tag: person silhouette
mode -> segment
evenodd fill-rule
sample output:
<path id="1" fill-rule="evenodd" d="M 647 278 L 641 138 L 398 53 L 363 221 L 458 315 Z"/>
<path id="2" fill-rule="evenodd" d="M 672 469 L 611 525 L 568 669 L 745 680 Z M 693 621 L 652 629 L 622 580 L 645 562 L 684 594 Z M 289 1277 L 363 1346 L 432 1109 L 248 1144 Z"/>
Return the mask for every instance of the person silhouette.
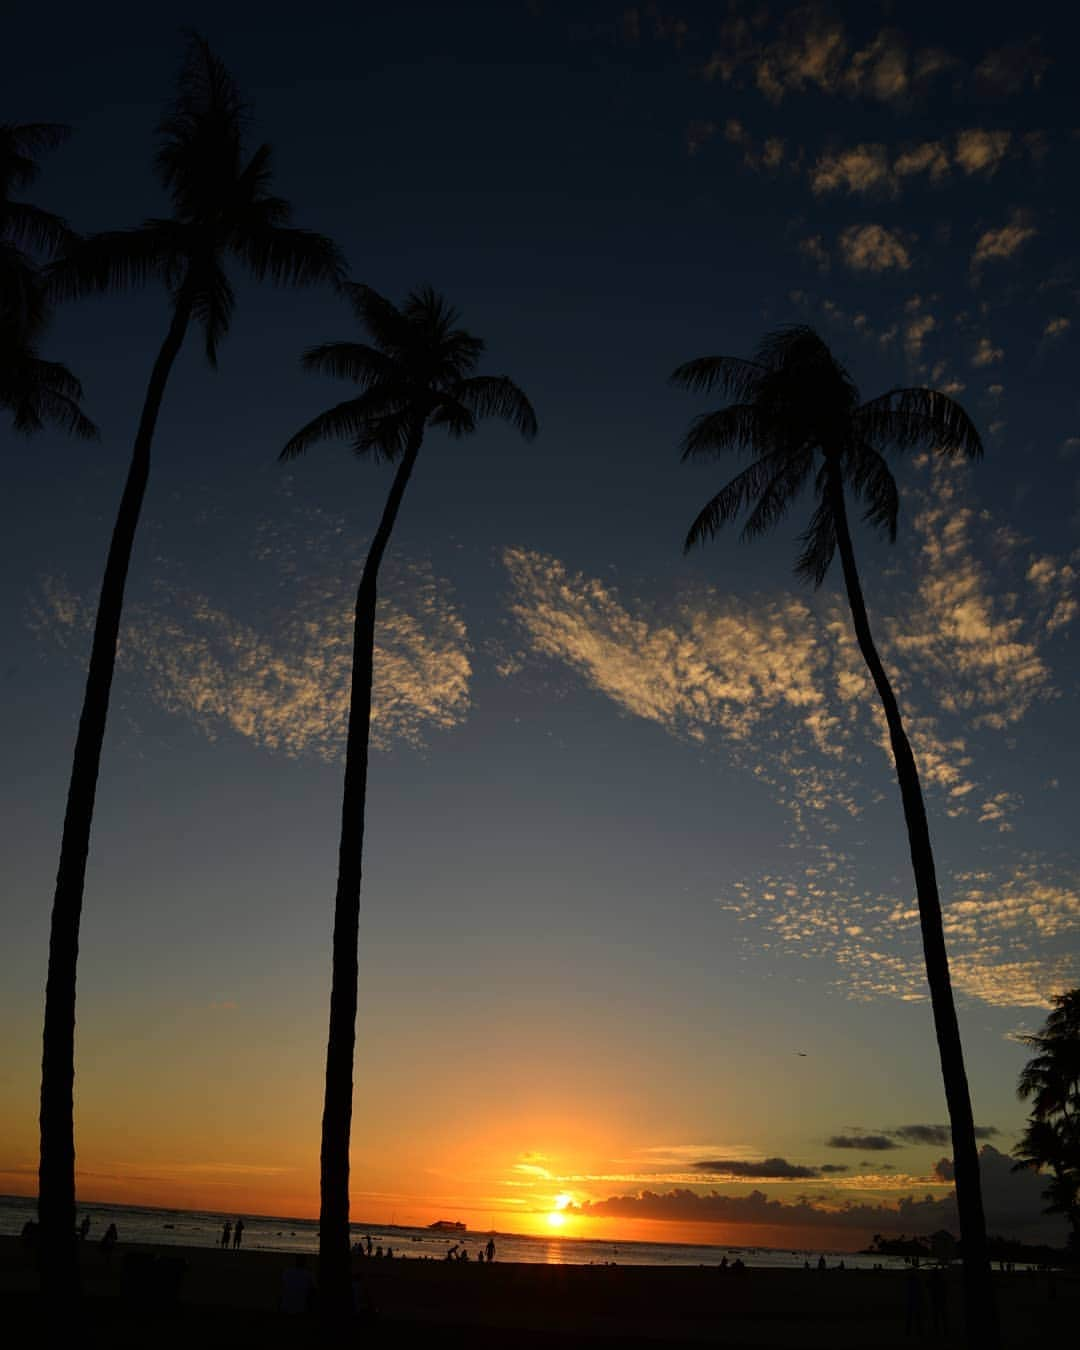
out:
<path id="1" fill-rule="evenodd" d="M 495 1252 L 496 1250 L 494 1238 L 490 1236 L 485 1249 L 488 1263 L 494 1262 L 495 1257 Z"/>
<path id="2" fill-rule="evenodd" d="M 220 1244 L 223 1249 L 229 1248 L 232 1229 L 231 1221 L 226 1220 L 223 1226 L 222 1234 Z"/>
<path id="3" fill-rule="evenodd" d="M 86 1213 L 80 1223 L 78 1232 L 80 1241 L 85 1241 L 88 1235 L 91 1225 L 91 1217 Z"/>
<path id="4" fill-rule="evenodd" d="M 118 1241 L 118 1231 L 115 1222 L 111 1222 L 100 1240 L 99 1247 L 101 1251 L 107 1259 L 111 1259 L 111 1254 Z"/>
<path id="5" fill-rule="evenodd" d="M 242 1217 L 239 1216 L 234 1226 L 233 1239 L 233 1249 L 235 1250 L 240 1248 L 245 1225 Z"/>

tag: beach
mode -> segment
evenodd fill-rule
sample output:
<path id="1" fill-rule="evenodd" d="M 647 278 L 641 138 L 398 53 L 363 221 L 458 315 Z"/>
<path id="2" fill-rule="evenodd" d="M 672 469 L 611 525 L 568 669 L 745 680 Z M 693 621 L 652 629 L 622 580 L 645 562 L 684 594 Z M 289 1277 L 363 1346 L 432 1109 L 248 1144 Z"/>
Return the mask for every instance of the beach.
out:
<path id="1" fill-rule="evenodd" d="M 897 1272 L 748 1270 L 735 1274 L 712 1268 L 600 1267 L 462 1263 L 397 1259 L 361 1262 L 362 1277 L 379 1321 L 356 1336 L 358 1345 L 553 1346 L 560 1350 L 595 1345 L 767 1347 L 807 1350 L 962 1344 L 960 1272 L 947 1275 L 950 1335 L 932 1334 L 929 1297 L 923 1299 L 923 1336 L 905 1335 L 906 1275 Z M 86 1307 L 77 1335 L 84 1344 L 177 1346 L 314 1345 L 321 1343 L 318 1323 L 306 1317 L 286 1317 L 277 1310 L 283 1272 L 296 1258 L 288 1254 L 122 1244 L 107 1260 L 92 1242 L 81 1251 Z M 997 1276 L 1005 1345 L 1010 1350 L 1068 1342 L 1080 1315 L 1080 1283 L 1075 1276 L 1018 1274 Z M 23 1320 L 29 1332 L 42 1318 L 33 1261 L 17 1238 L 0 1239 L 0 1284 L 8 1326 Z M 133 1268 L 149 1255 L 185 1262 L 178 1301 L 143 1305 Z"/>

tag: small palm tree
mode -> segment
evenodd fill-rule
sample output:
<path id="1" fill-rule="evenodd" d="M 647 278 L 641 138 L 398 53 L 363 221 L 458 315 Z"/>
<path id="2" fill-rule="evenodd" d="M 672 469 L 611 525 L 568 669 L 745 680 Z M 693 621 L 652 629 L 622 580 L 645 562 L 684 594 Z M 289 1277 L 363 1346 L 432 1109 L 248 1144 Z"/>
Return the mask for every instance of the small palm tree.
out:
<path id="1" fill-rule="evenodd" d="M 1051 1177 L 1045 1194 L 1049 1212 L 1066 1214 L 1072 1228 L 1072 1243 L 1080 1249 L 1080 988 L 1054 997 L 1054 1007 L 1040 1033 L 1021 1038 L 1036 1053 L 1021 1072 L 1017 1090 L 1020 1098 L 1032 1102 L 1031 1115 L 1015 1151 L 1016 1170 L 1050 1171 Z"/>
<path id="2" fill-rule="evenodd" d="M 10 412 L 15 431 L 29 435 L 39 432 L 50 423 L 85 440 L 98 437 L 98 429 L 81 410 L 82 388 L 77 378 L 62 364 L 42 359 L 33 340 L 35 333 L 0 301 L 0 407 Z"/>
<path id="3" fill-rule="evenodd" d="M 38 280 L 38 271 L 34 255 L 55 256 L 71 244 L 75 236 L 62 218 L 31 203 L 16 199 L 12 194 L 23 191 L 37 180 L 40 172 L 38 158 L 42 153 L 60 147 L 70 134 L 70 128 L 62 124 L 41 123 L 37 124 L 0 124 L 0 293 L 5 313 L 10 320 L 23 322 L 39 332 L 46 316 L 46 298 Z"/>
<path id="4" fill-rule="evenodd" d="M 457 439 L 472 433 L 480 420 L 491 415 L 507 420 L 528 440 L 537 433 L 536 415 L 524 393 L 509 378 L 473 375 L 485 343 L 457 326 L 458 314 L 429 287 L 413 291 L 401 309 L 365 285 L 352 285 L 346 290 L 369 342 L 335 342 L 313 347 L 303 357 L 304 368 L 353 380 L 362 392 L 314 418 L 288 441 L 280 457 L 290 461 L 323 439 L 346 439 L 358 456 L 398 463 L 395 475 L 364 565 L 355 601 L 354 642 L 332 958 L 332 983 L 321 1150 L 320 1291 L 330 1316 L 346 1315 L 350 1306 L 349 1251 L 349 1173 L 358 970 L 358 940 L 378 573 L 426 430 L 442 429 Z"/>
<path id="5" fill-rule="evenodd" d="M 736 449 L 753 455 L 752 462 L 708 502 L 691 525 L 684 546 L 688 550 L 746 512 L 742 538 L 759 537 L 781 521 L 808 484 L 817 499 L 796 565 L 796 574 L 819 587 L 838 551 L 857 640 L 885 713 L 907 829 L 919 908 L 926 969 L 952 1135 L 957 1199 L 963 1246 L 968 1336 L 982 1350 L 995 1350 L 998 1336 L 972 1111 L 951 984 L 931 840 L 917 767 L 893 690 L 872 636 L 848 522 L 847 493 L 862 505 L 866 521 L 895 540 L 899 505 L 898 491 L 883 452 L 923 446 L 949 455 L 982 456 L 979 432 L 959 404 L 942 393 L 926 388 L 897 388 L 863 403 L 851 378 L 817 333 L 805 326 L 792 326 L 765 337 L 752 361 L 723 356 L 696 359 L 676 369 L 671 381 L 694 392 L 724 391 L 734 402 L 695 418 L 683 441 L 684 461 Z"/>
<path id="6" fill-rule="evenodd" d="M 70 128 L 59 124 L 0 124 L 0 406 L 11 413 L 15 429 L 27 435 L 40 431 L 49 422 L 86 439 L 98 435 L 95 426 L 81 411 L 82 390 L 78 380 L 64 365 L 42 359 L 37 346 L 47 326 L 49 308 L 35 255 L 53 256 L 75 238 L 62 218 L 30 203 L 15 199 L 12 194 L 30 186 L 39 175 L 38 154 L 64 143 Z"/>
<path id="7" fill-rule="evenodd" d="M 234 301 L 224 262 L 235 258 L 257 279 L 293 284 L 340 282 L 341 261 L 335 245 L 320 235 L 289 227 L 290 205 L 271 193 L 270 149 L 264 144 L 248 157 L 243 148 L 247 111 L 230 75 L 201 37 L 192 36 L 180 76 L 176 100 L 161 121 L 156 167 L 174 207 L 170 217 L 80 240 L 50 270 L 50 292 L 56 298 L 75 298 L 155 279 L 166 286 L 172 307 L 167 334 L 152 366 L 102 584 L 67 802 L 51 923 L 44 1029 L 39 1204 L 43 1265 L 48 1286 L 61 1296 L 76 1292 L 73 1104 L 76 971 L 78 937 L 95 796 L 127 574 L 150 467 L 151 444 L 168 378 L 192 322 L 202 327 L 208 363 L 216 366 L 219 345 L 229 327 Z"/>

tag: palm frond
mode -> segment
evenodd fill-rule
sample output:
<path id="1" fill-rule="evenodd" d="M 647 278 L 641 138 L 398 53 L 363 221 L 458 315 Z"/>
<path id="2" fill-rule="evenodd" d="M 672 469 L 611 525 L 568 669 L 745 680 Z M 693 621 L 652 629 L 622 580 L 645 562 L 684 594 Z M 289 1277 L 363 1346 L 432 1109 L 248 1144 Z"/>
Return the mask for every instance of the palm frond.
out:
<path id="1" fill-rule="evenodd" d="M 327 237 L 309 230 L 268 225 L 264 227 L 237 232 L 230 241 L 230 246 L 257 280 L 268 279 L 280 285 L 338 284 L 343 273 L 345 263 L 336 245 Z"/>
<path id="2" fill-rule="evenodd" d="M 411 334 L 408 322 L 396 305 L 371 287 L 361 283 L 346 283 L 343 289 L 358 319 L 370 335 L 378 348 L 390 355 L 403 352 L 409 344 Z"/>
<path id="3" fill-rule="evenodd" d="M 756 492 L 757 499 L 741 531 L 741 540 L 748 542 L 766 533 L 784 518 L 802 491 L 813 468 L 813 456 L 811 451 L 805 449 L 795 453 L 783 452 L 770 457 L 776 464 L 775 470 L 764 485 Z"/>
<path id="4" fill-rule="evenodd" d="M 428 424 L 446 430 L 448 434 L 457 439 L 470 435 L 476 430 L 476 419 L 472 412 L 461 402 L 450 396 L 445 396 L 438 403 L 428 419 Z"/>
<path id="5" fill-rule="evenodd" d="M 53 123 L 0 124 L 0 201 L 12 191 L 24 189 L 35 181 L 40 171 L 36 160 L 39 155 L 56 149 L 68 139 L 72 130 L 69 125 Z"/>
<path id="6" fill-rule="evenodd" d="M 836 550 L 836 536 L 834 515 L 826 498 L 818 502 L 809 525 L 799 538 L 803 546 L 795 565 L 796 575 L 809 582 L 816 588 L 822 585 Z"/>
<path id="7" fill-rule="evenodd" d="M 177 83 L 175 98 L 165 111 L 157 127 L 161 142 L 154 161 L 165 188 L 172 194 L 180 215 L 190 217 L 198 214 L 200 187 L 219 172 L 223 159 L 235 166 L 249 113 L 233 77 L 201 35 L 191 31 Z"/>
<path id="8" fill-rule="evenodd" d="M 176 286 L 184 272 L 190 245 L 190 232 L 180 223 L 170 220 L 149 220 L 139 227 L 100 233 L 76 241 L 65 255 L 47 267 L 44 274 L 48 296 L 55 300 L 68 300 L 113 290 L 121 290 L 159 279 L 171 287 Z"/>
<path id="9" fill-rule="evenodd" d="M 0 201 L 0 238 L 50 254 L 57 254 L 73 242 L 76 236 L 62 217 L 28 203 L 11 201 L 7 202 Z"/>
<path id="10" fill-rule="evenodd" d="M 205 353 L 210 367 L 216 369 L 218 348 L 228 331 L 235 306 L 235 296 L 227 277 L 215 260 L 211 260 L 193 269 L 189 273 L 192 298 L 192 317 L 203 327 L 205 338 Z"/>
<path id="11" fill-rule="evenodd" d="M 729 356 L 708 356 L 695 359 L 678 366 L 669 378 L 669 383 L 696 392 L 709 392 L 718 387 L 728 395 L 742 402 L 752 399 L 765 369 L 757 362 Z"/>
<path id="12" fill-rule="evenodd" d="M 899 494 L 893 474 L 883 456 L 866 442 L 857 444 L 847 458 L 845 466 L 845 475 L 855 495 L 865 506 L 863 519 L 886 534 L 890 542 L 896 541 L 899 509 Z"/>
<path id="13" fill-rule="evenodd" d="M 14 429 L 22 434 L 33 435 L 51 424 L 82 439 L 95 439 L 99 430 L 79 406 L 83 396 L 82 384 L 65 365 L 41 359 L 31 345 L 24 343 L 16 330 L 7 324 L 0 327 L 0 407 L 5 407 L 11 412 Z"/>
<path id="14" fill-rule="evenodd" d="M 532 440 L 538 433 L 538 423 L 534 409 L 525 394 L 508 376 L 473 376 L 458 383 L 450 392 L 452 397 L 478 419 L 498 417 L 512 424 L 526 440 Z"/>
<path id="15" fill-rule="evenodd" d="M 351 399 L 338 404 L 316 416 L 291 437 L 279 454 L 279 460 L 288 461 L 297 458 L 318 442 L 331 439 L 355 439 L 361 430 L 365 419 L 365 414 L 361 399 Z"/>
<path id="16" fill-rule="evenodd" d="M 390 357 L 369 344 L 339 341 L 312 346 L 303 353 L 301 363 L 305 370 L 351 380 L 365 388 L 378 380 L 391 377 L 395 372 L 395 366 Z"/>
<path id="17" fill-rule="evenodd" d="M 853 420 L 861 437 L 880 447 L 901 450 L 922 447 L 977 459 L 982 457 L 983 447 L 977 428 L 962 406 L 948 395 L 929 388 L 895 388 L 861 405 L 854 413 Z"/>
<path id="18" fill-rule="evenodd" d="M 737 519 L 766 487 L 783 459 L 783 452 L 773 452 L 756 460 L 742 471 L 714 496 L 698 514 L 687 533 L 684 543 L 684 552 L 689 552 L 694 546 L 714 537 L 723 526 Z"/>
<path id="19" fill-rule="evenodd" d="M 720 409 L 697 416 L 693 421 L 681 444 L 682 457 L 684 461 L 701 456 L 717 454 L 725 450 L 754 448 L 763 453 L 771 453 L 778 448 L 776 429 L 753 403 L 736 403 Z"/>

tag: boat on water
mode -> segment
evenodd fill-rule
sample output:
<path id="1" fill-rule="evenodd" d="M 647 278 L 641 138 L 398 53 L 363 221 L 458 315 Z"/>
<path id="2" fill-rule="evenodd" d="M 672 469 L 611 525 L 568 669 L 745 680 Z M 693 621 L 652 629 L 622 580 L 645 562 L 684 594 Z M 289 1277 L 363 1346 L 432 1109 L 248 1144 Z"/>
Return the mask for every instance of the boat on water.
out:
<path id="1" fill-rule="evenodd" d="M 462 1233 L 466 1231 L 466 1226 L 465 1222 L 445 1220 L 442 1219 L 428 1225 L 428 1231 Z"/>

